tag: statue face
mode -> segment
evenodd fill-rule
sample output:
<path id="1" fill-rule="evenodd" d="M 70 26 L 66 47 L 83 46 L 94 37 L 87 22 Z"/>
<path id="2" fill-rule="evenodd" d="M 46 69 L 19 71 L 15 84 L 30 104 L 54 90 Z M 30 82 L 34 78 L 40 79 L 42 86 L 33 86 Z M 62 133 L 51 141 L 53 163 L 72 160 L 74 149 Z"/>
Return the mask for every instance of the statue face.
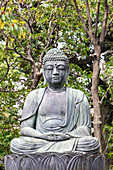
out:
<path id="1" fill-rule="evenodd" d="M 67 71 L 65 61 L 47 61 L 45 64 L 44 75 L 47 82 L 50 87 L 54 87 L 59 88 L 63 86 L 65 82 L 67 75 L 67 73 L 66 75 Z"/>

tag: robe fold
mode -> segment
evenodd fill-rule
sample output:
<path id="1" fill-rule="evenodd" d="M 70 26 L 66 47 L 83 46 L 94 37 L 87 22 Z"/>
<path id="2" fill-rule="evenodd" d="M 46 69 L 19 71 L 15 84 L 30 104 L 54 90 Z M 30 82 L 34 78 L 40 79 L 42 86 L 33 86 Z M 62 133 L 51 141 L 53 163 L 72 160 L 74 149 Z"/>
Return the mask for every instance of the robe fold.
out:
<path id="1" fill-rule="evenodd" d="M 54 132 L 61 132 L 70 136 L 70 139 L 62 141 L 47 141 L 47 140 L 30 137 L 25 136 L 21 136 L 18 138 L 13 139 L 11 143 L 11 150 L 13 153 L 24 154 L 22 153 L 28 154 L 32 154 L 40 152 L 57 152 L 61 153 L 66 152 L 77 152 L 75 151 L 84 152 L 91 152 L 95 153 L 99 151 L 99 143 L 98 139 L 90 136 L 91 130 L 91 120 L 90 116 L 89 105 L 86 97 L 82 91 L 70 88 L 66 88 L 66 112 L 64 120 L 57 126 L 59 126 L 59 130 Z M 45 127 L 43 128 L 40 121 L 38 121 L 40 115 L 38 111 L 44 96 L 46 89 L 42 88 L 41 89 L 37 89 L 32 91 L 27 97 L 24 105 L 21 122 L 23 122 L 34 117 L 34 123 L 33 128 L 36 129 L 36 123 L 37 125 L 38 123 L 37 128 L 41 129 L 42 133 L 45 133 L 49 131 L 45 129 L 47 128 Z"/>

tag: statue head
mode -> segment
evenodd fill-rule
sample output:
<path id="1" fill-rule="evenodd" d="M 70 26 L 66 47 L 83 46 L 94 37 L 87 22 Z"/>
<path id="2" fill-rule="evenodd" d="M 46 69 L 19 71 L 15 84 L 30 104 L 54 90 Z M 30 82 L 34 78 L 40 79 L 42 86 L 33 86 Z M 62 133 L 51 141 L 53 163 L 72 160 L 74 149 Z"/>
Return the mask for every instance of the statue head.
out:
<path id="1" fill-rule="evenodd" d="M 69 62 L 67 57 L 64 53 L 64 52 L 59 49 L 55 48 L 54 48 L 50 50 L 46 53 L 46 54 L 43 59 L 44 79 L 44 84 L 48 83 L 48 85 L 55 87 L 55 86 L 60 88 L 61 87 L 65 84 L 67 85 L 68 83 L 69 67 Z"/>

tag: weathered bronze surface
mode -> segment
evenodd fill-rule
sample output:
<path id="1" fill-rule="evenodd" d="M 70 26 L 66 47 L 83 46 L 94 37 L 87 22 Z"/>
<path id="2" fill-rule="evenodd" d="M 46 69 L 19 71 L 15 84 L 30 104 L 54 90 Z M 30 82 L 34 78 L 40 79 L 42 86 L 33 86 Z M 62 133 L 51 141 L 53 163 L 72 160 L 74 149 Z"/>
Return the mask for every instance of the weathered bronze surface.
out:
<path id="1" fill-rule="evenodd" d="M 44 78 L 44 82 L 48 84 L 48 87 L 34 90 L 30 93 L 26 99 L 23 110 L 21 125 L 21 136 L 18 138 L 12 140 L 11 145 L 11 151 L 16 154 L 33 154 L 47 152 L 65 153 L 66 152 L 74 153 L 76 152 L 88 154 L 89 153 L 96 154 L 94 153 L 99 153 L 99 142 L 97 138 L 90 136 L 91 132 L 91 122 L 89 109 L 89 105 L 86 97 L 82 91 L 76 89 L 68 88 L 64 85 L 68 83 L 69 67 L 69 63 L 67 58 L 61 50 L 55 48 L 47 52 L 43 60 Z"/>

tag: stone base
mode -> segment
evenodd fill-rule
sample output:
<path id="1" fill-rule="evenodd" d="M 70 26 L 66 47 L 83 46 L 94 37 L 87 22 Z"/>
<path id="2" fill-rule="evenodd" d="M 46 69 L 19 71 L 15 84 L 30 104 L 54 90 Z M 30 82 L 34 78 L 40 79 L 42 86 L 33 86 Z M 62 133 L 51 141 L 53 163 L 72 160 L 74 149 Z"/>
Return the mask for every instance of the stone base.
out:
<path id="1" fill-rule="evenodd" d="M 37 153 L 39 154 L 31 155 L 15 155 L 17 154 L 11 155 L 6 155 L 5 158 L 5 170 L 104 170 L 105 159 L 103 155 L 100 154 L 88 155 L 76 153 L 61 153 L 63 154 L 57 153 Z"/>

